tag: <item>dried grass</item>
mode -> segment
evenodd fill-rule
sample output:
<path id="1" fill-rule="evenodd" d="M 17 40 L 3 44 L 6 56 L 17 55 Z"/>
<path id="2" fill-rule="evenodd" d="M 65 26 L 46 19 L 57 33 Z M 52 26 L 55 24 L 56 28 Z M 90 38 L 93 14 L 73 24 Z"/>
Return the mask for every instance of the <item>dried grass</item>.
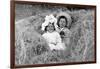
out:
<path id="1" fill-rule="evenodd" d="M 40 8 L 36 6 L 36 7 L 25 5 L 27 6 L 23 8 L 22 6 L 20 9 L 20 6 L 16 5 L 16 14 L 15 31 L 15 61 L 17 65 L 20 64 L 37 64 L 52 63 L 56 63 L 67 62 L 88 61 L 93 61 L 94 59 L 94 23 L 94 14 L 93 10 L 89 10 L 81 9 L 71 11 L 66 8 L 63 8 L 63 9 L 59 7 L 49 8 L 49 9 L 45 7 L 45 8 L 40 7 Z M 70 29 L 72 33 L 71 41 L 70 46 L 66 51 L 50 51 L 50 50 L 47 43 L 41 35 L 43 32 L 39 29 L 41 29 L 41 24 L 43 23 L 45 15 L 49 14 L 50 13 L 54 13 L 56 15 L 58 11 L 63 11 L 69 13 L 71 16 L 73 21 L 70 27 Z M 69 48 L 70 52 L 67 51 Z M 66 54 L 69 53 L 70 55 Z M 21 13 L 22 11 L 23 13 L 23 14 Z"/>

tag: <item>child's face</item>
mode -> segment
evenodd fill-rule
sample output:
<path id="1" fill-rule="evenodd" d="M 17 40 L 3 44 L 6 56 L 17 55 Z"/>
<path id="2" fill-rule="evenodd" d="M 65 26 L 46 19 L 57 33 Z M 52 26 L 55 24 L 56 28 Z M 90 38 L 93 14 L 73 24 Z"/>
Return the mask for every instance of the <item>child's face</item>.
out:
<path id="1" fill-rule="evenodd" d="M 53 32 L 54 31 L 54 27 L 53 24 L 49 23 L 49 24 L 47 28 L 48 33 L 49 32 Z"/>
<path id="2" fill-rule="evenodd" d="M 61 18 L 59 22 L 59 26 L 62 28 L 66 26 L 66 22 L 65 18 Z"/>

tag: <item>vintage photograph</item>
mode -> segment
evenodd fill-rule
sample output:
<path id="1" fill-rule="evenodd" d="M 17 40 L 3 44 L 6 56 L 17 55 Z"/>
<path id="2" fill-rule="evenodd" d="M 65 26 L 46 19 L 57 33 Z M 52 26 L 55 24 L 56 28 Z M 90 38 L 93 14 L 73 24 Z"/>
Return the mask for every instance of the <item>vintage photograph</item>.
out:
<path id="1" fill-rule="evenodd" d="M 72 7 L 66 4 L 67 5 L 62 5 L 56 4 L 58 5 L 53 4 L 43 3 L 36 3 L 34 2 L 30 4 L 24 3 L 15 3 L 15 17 L 14 21 L 15 29 L 15 64 L 16 66 L 21 65 L 29 65 L 40 64 L 65 63 L 84 62 L 95 61 L 95 10 L 94 6 L 93 8 L 84 6 L 80 7 Z"/>

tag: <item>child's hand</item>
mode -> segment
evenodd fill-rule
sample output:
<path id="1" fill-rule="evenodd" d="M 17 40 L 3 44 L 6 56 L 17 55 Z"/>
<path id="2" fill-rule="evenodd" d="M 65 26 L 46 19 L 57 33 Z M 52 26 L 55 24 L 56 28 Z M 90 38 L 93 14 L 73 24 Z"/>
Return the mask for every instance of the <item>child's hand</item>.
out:
<path id="1" fill-rule="evenodd" d="M 62 31 L 61 30 L 60 35 L 65 35 L 64 31 Z"/>
<path id="2" fill-rule="evenodd" d="M 61 31 L 60 34 L 61 38 L 64 38 L 65 36 L 65 35 L 64 31 Z"/>

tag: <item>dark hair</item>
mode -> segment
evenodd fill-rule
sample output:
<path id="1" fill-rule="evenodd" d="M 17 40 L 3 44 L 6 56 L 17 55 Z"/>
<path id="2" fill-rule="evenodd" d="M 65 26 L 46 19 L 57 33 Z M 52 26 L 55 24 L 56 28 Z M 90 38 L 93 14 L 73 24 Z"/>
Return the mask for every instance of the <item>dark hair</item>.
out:
<path id="1" fill-rule="evenodd" d="M 53 22 L 52 24 L 54 28 L 54 30 L 56 30 Z M 44 30 L 47 31 L 47 27 L 49 26 L 46 26 Z"/>
<path id="2" fill-rule="evenodd" d="M 66 24 L 65 27 L 67 27 L 67 18 L 64 16 L 60 16 L 58 19 L 57 23 L 58 27 L 60 27 L 59 22 L 61 18 L 64 18 L 66 20 Z"/>
<path id="3" fill-rule="evenodd" d="M 49 26 L 46 26 L 44 30 L 47 31 L 47 27 Z"/>

